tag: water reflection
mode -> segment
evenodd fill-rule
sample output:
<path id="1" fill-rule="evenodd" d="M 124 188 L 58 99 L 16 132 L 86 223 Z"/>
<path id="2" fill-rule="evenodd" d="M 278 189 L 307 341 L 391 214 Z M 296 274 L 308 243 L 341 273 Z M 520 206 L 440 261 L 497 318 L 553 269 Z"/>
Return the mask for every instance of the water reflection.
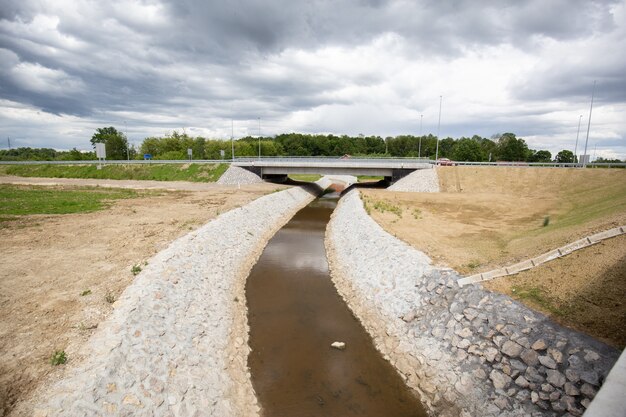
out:
<path id="1" fill-rule="evenodd" d="M 249 360 L 254 387 L 266 416 L 424 416 L 421 406 L 389 364 L 383 360 L 373 346 L 370 338 L 336 292 L 329 277 L 324 245 L 325 227 L 336 204 L 336 197 L 331 196 L 317 200 L 299 212 L 269 243 L 250 275 L 246 289 L 249 311 L 251 353 Z M 334 341 L 345 341 L 348 348 L 344 351 L 333 350 L 329 345 Z"/>

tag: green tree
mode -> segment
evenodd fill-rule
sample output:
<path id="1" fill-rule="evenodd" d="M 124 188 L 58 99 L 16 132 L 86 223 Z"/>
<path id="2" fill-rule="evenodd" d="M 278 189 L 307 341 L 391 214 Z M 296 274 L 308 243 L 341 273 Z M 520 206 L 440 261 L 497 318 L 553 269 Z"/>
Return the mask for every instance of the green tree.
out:
<path id="1" fill-rule="evenodd" d="M 456 161 L 482 161 L 482 150 L 479 142 L 475 140 L 467 138 L 462 138 L 457 141 L 452 154 L 452 159 Z"/>
<path id="2" fill-rule="evenodd" d="M 572 151 L 568 150 L 562 150 L 556 155 L 555 162 L 562 163 L 573 163 L 574 161 L 574 155 Z"/>
<path id="3" fill-rule="evenodd" d="M 516 138 L 516 135 L 512 133 L 503 133 L 498 140 L 496 151 L 497 156 L 500 160 L 507 161 L 524 161 L 528 158 L 529 150 L 525 141 L 520 138 Z"/>
<path id="4" fill-rule="evenodd" d="M 90 140 L 94 148 L 96 143 L 104 143 L 106 148 L 106 153 L 107 159 L 118 160 L 122 160 L 126 159 L 130 151 L 128 141 L 124 134 L 111 126 L 111 127 L 98 128 Z M 134 157 L 134 154 L 129 156 Z"/>
<path id="5" fill-rule="evenodd" d="M 540 151 L 533 152 L 529 159 L 527 160 L 530 162 L 551 162 L 552 160 L 552 156 L 550 152 L 546 150 L 538 150 Z"/>

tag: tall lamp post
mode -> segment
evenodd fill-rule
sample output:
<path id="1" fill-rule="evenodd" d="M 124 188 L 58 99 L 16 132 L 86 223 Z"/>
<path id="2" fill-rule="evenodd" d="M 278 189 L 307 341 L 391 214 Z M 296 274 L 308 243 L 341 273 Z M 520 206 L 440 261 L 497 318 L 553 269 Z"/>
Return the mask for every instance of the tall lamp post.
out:
<path id="1" fill-rule="evenodd" d="M 130 146 L 127 135 L 127 123 L 128 122 L 124 121 L 124 135 L 126 136 L 127 144 L 127 161 L 129 165 L 129 160 L 130 160 L 129 156 L 129 152 Z"/>
<path id="2" fill-rule="evenodd" d="M 234 122 L 232 117 L 231 119 L 231 149 L 232 159 L 233 163 L 235 159 L 234 146 Z"/>
<path id="3" fill-rule="evenodd" d="M 591 99 L 590 109 L 588 123 L 588 127 L 586 137 L 584 156 L 584 160 L 583 167 L 586 167 L 587 163 L 587 149 L 589 136 L 591 119 L 593 104 L 595 89 L 596 84 L 596 80 L 594 80 Z"/>
<path id="4" fill-rule="evenodd" d="M 421 150 L 422 132 L 422 127 L 423 115 L 424 114 L 420 115 L 420 130 L 419 137 L 418 154 L 418 158 L 421 158 Z"/>
<path id="5" fill-rule="evenodd" d="M 583 115 L 580 115 L 579 118 L 577 134 L 576 139 L 574 157 L 575 157 L 575 161 L 573 161 L 577 163 L 579 162 L 577 158 L 577 148 L 579 137 L 581 122 Z"/>
<path id="6" fill-rule="evenodd" d="M 442 96 L 440 96 L 440 103 L 439 114 L 437 132 L 437 136 L 436 153 L 435 164 L 437 164 L 438 156 L 439 139 L 440 131 L 441 116 L 442 102 Z"/>
<path id="7" fill-rule="evenodd" d="M 259 116 L 258 119 L 258 144 L 259 156 L 259 160 L 261 157 L 261 121 Z"/>

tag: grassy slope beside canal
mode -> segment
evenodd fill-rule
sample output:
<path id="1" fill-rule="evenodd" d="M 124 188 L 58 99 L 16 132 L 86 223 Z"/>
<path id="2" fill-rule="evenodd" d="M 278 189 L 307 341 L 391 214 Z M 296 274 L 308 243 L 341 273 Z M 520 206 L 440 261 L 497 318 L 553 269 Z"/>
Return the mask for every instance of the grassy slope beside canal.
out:
<path id="1" fill-rule="evenodd" d="M 153 164 L 105 165 L 99 171 L 96 165 L 0 165 L 0 175 L 10 175 L 26 177 L 71 178 L 82 178 L 128 180 L 186 181 L 201 182 L 216 182 L 229 166 L 225 164 L 197 164 L 193 163 L 183 164 L 165 164 L 151 163 Z"/>
<path id="2" fill-rule="evenodd" d="M 391 192 L 382 190 L 364 190 L 363 195 L 370 213 L 386 230 L 426 253 L 438 263 L 448 265 L 466 274 L 484 271 L 534 256 L 598 231 L 626 224 L 626 172 L 622 170 L 480 167 L 443 167 L 438 170 L 442 193 L 436 194 Z M 512 277 L 498 279 L 485 284 L 488 288 L 508 294 L 534 308 L 543 311 L 562 323 L 579 329 L 622 348 L 626 343 L 626 282 L 624 278 L 626 247 L 621 239 L 613 239 L 567 258 Z"/>

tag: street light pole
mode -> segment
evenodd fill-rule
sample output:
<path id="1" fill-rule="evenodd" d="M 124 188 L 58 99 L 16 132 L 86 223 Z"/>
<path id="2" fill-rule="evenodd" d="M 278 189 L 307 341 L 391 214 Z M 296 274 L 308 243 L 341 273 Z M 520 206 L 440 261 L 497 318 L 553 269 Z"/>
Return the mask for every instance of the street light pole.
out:
<path id="1" fill-rule="evenodd" d="M 442 96 L 440 96 L 440 102 L 439 115 L 437 131 L 437 138 L 436 151 L 435 164 L 437 163 L 438 157 L 439 138 L 440 132 L 441 115 L 442 103 Z"/>
<path id="2" fill-rule="evenodd" d="M 580 130 L 581 122 L 583 115 L 580 115 L 579 118 L 577 134 L 575 148 L 574 156 L 575 158 L 575 162 L 577 163 L 579 162 L 577 156 L 577 145 L 578 143 Z"/>
<path id="3" fill-rule="evenodd" d="M 124 127 L 125 125 L 124 133 L 126 137 L 127 143 L 127 162 L 129 163 L 130 158 L 129 157 L 129 147 L 130 149 L 127 133 L 127 123 L 128 122 L 124 121 Z"/>
<path id="4" fill-rule="evenodd" d="M 259 116 L 258 119 L 258 139 L 259 155 L 259 159 L 261 159 L 261 121 Z"/>
<path id="5" fill-rule="evenodd" d="M 234 122 L 232 116 L 231 118 L 231 151 L 232 159 L 233 163 L 235 159 L 234 146 Z"/>
<path id="6" fill-rule="evenodd" d="M 584 154 L 585 160 L 583 166 L 584 167 L 586 167 L 587 161 L 586 154 L 587 156 L 587 149 L 589 136 L 591 119 L 592 113 L 593 104 L 595 89 L 596 84 L 596 80 L 594 80 L 594 84 L 593 85 L 591 101 L 590 108 L 588 123 L 588 127 L 586 136 L 585 149 Z"/>
<path id="7" fill-rule="evenodd" d="M 418 158 L 421 158 L 421 149 L 422 133 L 422 129 L 423 115 L 424 114 L 420 115 L 420 130 L 419 137 L 418 154 Z"/>

